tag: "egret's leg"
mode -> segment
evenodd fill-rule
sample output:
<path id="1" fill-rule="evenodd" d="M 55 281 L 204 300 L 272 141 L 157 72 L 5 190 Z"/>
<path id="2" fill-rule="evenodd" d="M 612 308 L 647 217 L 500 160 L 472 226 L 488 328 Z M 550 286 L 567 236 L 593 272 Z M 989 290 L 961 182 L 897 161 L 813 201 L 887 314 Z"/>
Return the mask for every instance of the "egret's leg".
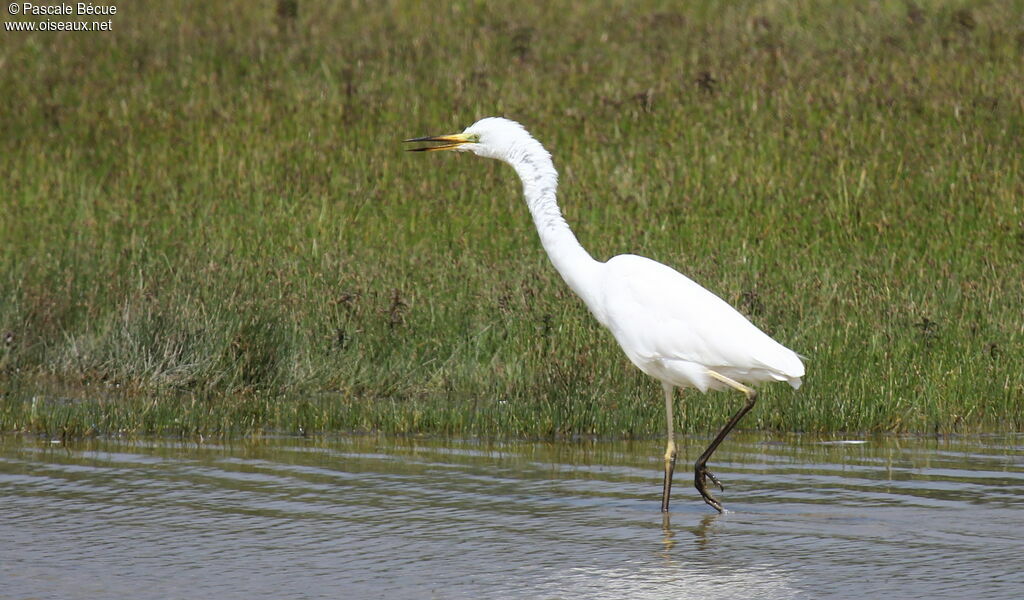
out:
<path id="1" fill-rule="evenodd" d="M 706 463 L 711 456 L 728 434 L 745 415 L 752 409 L 756 402 L 757 394 L 756 390 L 716 372 L 708 370 L 709 375 L 721 382 L 745 394 L 746 398 L 746 403 L 729 421 L 721 430 L 711 443 L 696 461 L 694 469 L 696 488 L 706 503 L 720 512 L 724 512 L 720 502 L 710 494 L 707 488 L 707 479 L 711 480 L 719 489 L 724 491 L 724 487 L 713 473 L 707 470 Z"/>
<path id="2" fill-rule="evenodd" d="M 665 399 L 665 405 L 667 424 L 667 445 L 664 457 L 664 473 L 662 503 L 661 508 L 662 512 L 668 512 L 672 481 L 677 452 L 674 440 L 673 399 L 673 385 L 663 382 L 663 387 Z"/>

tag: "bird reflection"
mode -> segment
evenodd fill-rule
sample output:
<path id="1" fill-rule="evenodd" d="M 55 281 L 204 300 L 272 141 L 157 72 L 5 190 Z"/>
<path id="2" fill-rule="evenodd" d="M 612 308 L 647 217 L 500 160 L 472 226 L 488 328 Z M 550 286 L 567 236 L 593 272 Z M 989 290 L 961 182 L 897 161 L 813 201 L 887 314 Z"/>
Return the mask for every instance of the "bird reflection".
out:
<path id="1" fill-rule="evenodd" d="M 712 526 L 721 515 L 719 513 L 703 515 L 695 526 L 691 530 L 696 538 L 695 543 L 697 548 L 701 550 L 707 549 L 710 546 Z M 662 542 L 664 557 L 671 558 L 671 552 L 678 542 L 676 539 L 676 533 L 672 526 L 670 513 L 662 513 Z"/>

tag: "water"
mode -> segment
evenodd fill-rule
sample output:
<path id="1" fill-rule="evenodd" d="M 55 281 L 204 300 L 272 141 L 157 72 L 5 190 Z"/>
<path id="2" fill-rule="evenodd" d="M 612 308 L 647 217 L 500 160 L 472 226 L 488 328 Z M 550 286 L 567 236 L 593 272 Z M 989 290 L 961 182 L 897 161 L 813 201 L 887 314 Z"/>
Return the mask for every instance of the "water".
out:
<path id="1" fill-rule="evenodd" d="M 719 496 L 730 511 L 720 517 L 698 499 L 685 466 L 677 474 L 672 514 L 665 521 L 659 511 L 661 442 L 493 443 L 362 437 L 312 440 L 288 438 L 227 444 L 93 441 L 67 447 L 34 438 L 0 437 L 0 598 L 250 599 L 255 598 L 729 598 L 1024 598 L 1024 436 L 941 439 L 872 438 L 859 443 L 736 435 L 725 443 L 711 464 L 727 487 Z M 695 457 L 706 439 L 683 440 L 683 456 Z"/>

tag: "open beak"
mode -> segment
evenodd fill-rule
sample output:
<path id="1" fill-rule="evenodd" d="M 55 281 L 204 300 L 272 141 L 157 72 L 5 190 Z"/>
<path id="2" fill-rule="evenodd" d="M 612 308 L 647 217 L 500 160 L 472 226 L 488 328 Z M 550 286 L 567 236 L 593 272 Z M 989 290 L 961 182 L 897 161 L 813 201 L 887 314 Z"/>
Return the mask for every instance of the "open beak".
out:
<path id="1" fill-rule="evenodd" d="M 440 145 L 414 148 L 409 148 L 408 151 L 428 151 L 451 150 L 471 141 L 466 134 L 451 134 L 453 135 L 431 136 L 415 138 L 404 140 L 405 143 L 416 142 L 429 142 L 438 144 Z"/>

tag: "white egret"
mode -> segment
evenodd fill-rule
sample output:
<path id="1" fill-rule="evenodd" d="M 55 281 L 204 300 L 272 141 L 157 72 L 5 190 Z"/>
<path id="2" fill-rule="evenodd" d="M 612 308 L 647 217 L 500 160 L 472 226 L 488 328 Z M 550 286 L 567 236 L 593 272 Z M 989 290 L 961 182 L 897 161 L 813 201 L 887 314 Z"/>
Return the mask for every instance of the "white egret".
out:
<path id="1" fill-rule="evenodd" d="M 518 123 L 503 118 L 484 118 L 457 134 L 416 138 L 405 141 L 439 144 L 411 149 L 417 151 L 456 150 L 504 161 L 513 167 L 522 180 L 525 198 L 544 248 L 557 271 L 601 324 L 610 330 L 632 364 L 662 383 L 667 423 L 667 443 L 664 459 L 662 510 L 667 513 L 677 452 L 672 418 L 674 388 L 694 387 L 703 392 L 730 388 L 745 394 L 746 402 L 726 424 L 694 464 L 694 484 L 706 503 L 722 513 L 722 504 L 708 491 L 708 480 L 724 492 L 721 481 L 707 469 L 706 462 L 728 434 L 756 403 L 757 393 L 750 385 L 768 381 L 785 381 L 797 389 L 805 372 L 800 357 L 768 336 L 723 300 L 672 268 L 638 255 L 621 255 L 599 263 L 580 244 L 563 217 L 556 201 L 557 174 L 548 151 Z"/>

